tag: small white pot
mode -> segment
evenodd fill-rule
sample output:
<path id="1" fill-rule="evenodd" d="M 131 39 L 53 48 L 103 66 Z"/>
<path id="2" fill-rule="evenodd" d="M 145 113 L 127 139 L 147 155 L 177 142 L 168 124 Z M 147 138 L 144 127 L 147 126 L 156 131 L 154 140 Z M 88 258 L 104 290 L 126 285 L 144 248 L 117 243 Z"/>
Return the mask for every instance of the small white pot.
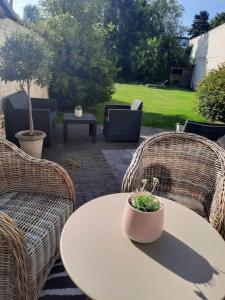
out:
<path id="1" fill-rule="evenodd" d="M 42 155 L 43 141 L 46 136 L 46 133 L 44 132 L 35 130 L 33 135 L 29 135 L 29 131 L 25 130 L 27 131 L 23 131 L 17 132 L 15 136 L 19 141 L 21 149 L 29 155 L 34 157 L 37 158 L 41 158 Z"/>
<path id="2" fill-rule="evenodd" d="M 77 117 L 82 117 L 82 109 L 76 109 L 75 107 L 74 111 L 74 115 Z"/>

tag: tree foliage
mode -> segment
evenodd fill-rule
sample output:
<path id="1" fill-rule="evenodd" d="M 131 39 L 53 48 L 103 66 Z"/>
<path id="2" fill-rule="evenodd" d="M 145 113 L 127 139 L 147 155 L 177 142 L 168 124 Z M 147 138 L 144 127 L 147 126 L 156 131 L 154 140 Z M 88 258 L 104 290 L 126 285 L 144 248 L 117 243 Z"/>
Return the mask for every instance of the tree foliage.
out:
<path id="1" fill-rule="evenodd" d="M 12 36 L 6 38 L 5 43 L 0 49 L 0 79 L 6 82 L 11 81 L 16 81 L 26 85 L 28 93 L 29 101 L 29 107 L 30 133 L 33 134 L 33 128 L 32 113 L 30 96 L 30 92 L 31 82 L 33 82 L 37 85 L 42 87 L 47 85 L 51 77 L 51 71 L 50 73 L 49 63 L 51 60 L 51 53 L 46 43 L 35 34 L 31 30 L 23 33 L 20 32 L 12 34 Z"/>
<path id="2" fill-rule="evenodd" d="M 109 55 L 113 58 L 119 70 L 117 79 L 120 81 L 133 82 L 156 82 L 163 81 L 168 78 L 170 67 L 175 64 L 181 62 L 179 56 L 185 55 L 185 50 L 180 47 L 177 37 L 182 36 L 184 29 L 181 22 L 181 18 L 183 13 L 183 7 L 179 4 L 177 0 L 153 0 L 149 1 L 141 0 L 111 0 L 105 15 L 104 23 L 108 31 L 107 46 Z"/>
<path id="3" fill-rule="evenodd" d="M 220 64 L 219 68 L 211 71 L 200 81 L 197 87 L 198 103 L 198 109 L 201 114 L 205 117 L 209 119 L 214 120 L 225 122 L 225 63 L 221 65 Z"/>
<path id="4" fill-rule="evenodd" d="M 23 18 L 24 22 L 28 24 L 35 23 L 39 20 L 40 16 L 40 13 L 38 7 L 35 5 L 34 5 L 29 4 L 24 7 L 24 9 Z"/>
<path id="5" fill-rule="evenodd" d="M 215 17 L 210 20 L 210 29 L 212 29 L 225 23 L 225 12 L 220 12 L 222 13 L 218 13 Z"/>
<path id="6" fill-rule="evenodd" d="M 207 11 L 200 11 L 198 15 L 197 13 L 194 17 L 194 19 L 190 29 L 189 32 L 190 37 L 193 38 L 198 36 L 206 32 L 210 29 L 209 20 L 209 15 Z"/>
<path id="7" fill-rule="evenodd" d="M 106 101 L 110 99 L 114 91 L 113 82 L 114 69 L 113 65 L 107 57 L 105 47 L 105 38 L 106 32 L 103 26 L 102 18 L 104 6 L 102 1 L 80 0 L 46 0 L 42 2 L 42 7 L 44 11 L 44 20 L 38 26 L 44 36 L 51 46 L 54 52 L 53 79 L 50 88 L 51 94 L 58 99 L 59 106 L 63 109 L 70 109 L 79 103 L 85 107 L 92 107 L 99 101 Z"/>
<path id="8" fill-rule="evenodd" d="M 133 53 L 132 62 L 132 73 L 135 74 L 135 81 L 145 83 L 153 82 L 158 83 L 165 81 L 165 79 L 169 78 L 170 70 L 172 66 L 189 67 L 190 48 L 185 48 L 180 47 L 176 37 L 173 35 L 166 34 L 162 34 L 158 37 L 150 38 L 144 43 L 142 47 L 138 47 Z"/>

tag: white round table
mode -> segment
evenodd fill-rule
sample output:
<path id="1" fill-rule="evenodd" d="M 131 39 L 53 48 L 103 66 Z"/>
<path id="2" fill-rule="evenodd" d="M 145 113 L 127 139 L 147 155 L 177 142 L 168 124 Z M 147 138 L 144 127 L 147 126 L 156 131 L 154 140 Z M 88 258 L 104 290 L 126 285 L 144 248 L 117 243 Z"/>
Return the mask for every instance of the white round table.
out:
<path id="1" fill-rule="evenodd" d="M 187 208 L 170 200 L 162 198 L 165 208 L 165 218 L 164 231 L 160 239 L 151 244 L 141 244 L 133 242 L 122 232 L 121 223 L 124 206 L 129 194 L 114 194 L 98 198 L 82 206 L 70 217 L 65 226 L 62 233 L 60 245 L 62 260 L 66 270 L 73 281 L 90 299 L 101 300 L 192 300 L 196 299 L 221 300 L 225 298 L 225 243 L 218 233 L 206 220 Z"/>

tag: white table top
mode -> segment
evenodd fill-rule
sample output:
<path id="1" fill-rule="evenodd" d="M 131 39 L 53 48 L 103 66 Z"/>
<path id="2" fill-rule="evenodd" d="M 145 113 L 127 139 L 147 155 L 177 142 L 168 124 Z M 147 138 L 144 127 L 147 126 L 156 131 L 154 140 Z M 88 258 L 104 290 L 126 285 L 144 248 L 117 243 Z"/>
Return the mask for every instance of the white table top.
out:
<path id="1" fill-rule="evenodd" d="M 164 231 L 160 239 L 151 244 L 140 244 L 132 242 L 122 231 L 121 223 L 124 206 L 129 194 L 115 194 L 98 198 L 82 206 L 68 220 L 62 232 L 60 247 L 63 263 L 69 275 L 76 285 L 91 299 L 100 300 L 191 300 L 197 299 L 222 300 L 225 296 L 225 242 L 209 223 L 198 215 L 185 207 L 170 200 L 161 198 L 165 207 L 165 218 Z"/>

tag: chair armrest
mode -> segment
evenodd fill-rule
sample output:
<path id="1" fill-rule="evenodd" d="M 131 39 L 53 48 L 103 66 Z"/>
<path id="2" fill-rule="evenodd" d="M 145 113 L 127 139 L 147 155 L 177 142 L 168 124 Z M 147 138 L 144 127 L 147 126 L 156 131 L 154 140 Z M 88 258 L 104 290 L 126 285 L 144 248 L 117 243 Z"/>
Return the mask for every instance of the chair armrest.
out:
<path id="1" fill-rule="evenodd" d="M 48 108 L 33 108 L 32 111 L 33 116 L 35 115 L 39 116 L 39 114 L 42 118 L 45 114 L 46 117 L 50 116 L 50 109 Z M 22 116 L 24 115 L 28 116 L 29 111 L 27 110 L 29 109 L 14 109 L 13 111 L 14 115 Z"/>
<path id="2" fill-rule="evenodd" d="M 4 139 L 0 139 L 0 162 L 1 166 L 0 171 L 0 193 L 16 191 L 50 195 L 63 198 L 68 199 L 74 202 L 75 200 L 75 193 L 73 183 L 66 170 L 56 163 L 47 160 L 34 158 L 26 154 L 26 153 L 10 142 Z"/>
<path id="3" fill-rule="evenodd" d="M 143 112 L 139 110 L 121 109 L 109 109 L 108 114 L 109 118 L 109 122 L 113 122 L 112 123 L 116 122 L 120 122 L 121 126 L 123 123 L 127 123 L 128 120 L 132 122 L 132 120 L 141 120 L 142 113 Z"/>
<path id="4" fill-rule="evenodd" d="M 224 174 L 221 174 L 217 181 L 215 188 L 213 199 L 209 206 L 210 207 L 209 214 L 209 221 L 214 228 L 219 232 L 224 239 L 225 239 L 225 192 L 224 188 L 225 182 Z M 225 156 L 224 154 L 223 160 L 223 164 L 225 164 Z"/>
<path id="5" fill-rule="evenodd" d="M 117 104 L 119 105 L 115 104 L 116 105 L 111 104 L 113 105 L 105 105 L 104 114 L 105 117 L 109 116 L 108 115 L 108 110 L 111 109 L 129 109 L 130 111 L 130 106 L 128 105 L 123 105 Z"/>
<path id="6" fill-rule="evenodd" d="M 51 99 L 37 98 L 31 98 L 33 108 L 48 109 L 50 109 L 52 111 L 57 111 L 57 103 L 55 99 Z"/>
<path id="7" fill-rule="evenodd" d="M 49 119 L 50 117 L 50 112 L 51 112 L 49 108 L 34 108 L 33 107 L 32 112 L 34 118 L 39 118 L 39 121 L 41 121 L 45 118 Z"/>
<path id="8" fill-rule="evenodd" d="M 216 141 L 218 145 L 219 144 L 224 150 L 225 148 L 225 135 L 223 135 Z"/>
<path id="9" fill-rule="evenodd" d="M 12 290 L 15 290 L 15 294 L 13 298 L 18 299 L 24 299 L 28 300 L 32 298 L 32 284 L 30 278 L 29 262 L 26 243 L 23 236 L 21 232 L 17 226 L 12 220 L 9 216 L 2 212 L 0 212 L 0 259 L 1 271 L 6 277 L 12 279 L 11 285 L 15 284 Z M 5 288 L 1 283 L 0 288 L 0 294 L 2 297 L 5 293 Z"/>

